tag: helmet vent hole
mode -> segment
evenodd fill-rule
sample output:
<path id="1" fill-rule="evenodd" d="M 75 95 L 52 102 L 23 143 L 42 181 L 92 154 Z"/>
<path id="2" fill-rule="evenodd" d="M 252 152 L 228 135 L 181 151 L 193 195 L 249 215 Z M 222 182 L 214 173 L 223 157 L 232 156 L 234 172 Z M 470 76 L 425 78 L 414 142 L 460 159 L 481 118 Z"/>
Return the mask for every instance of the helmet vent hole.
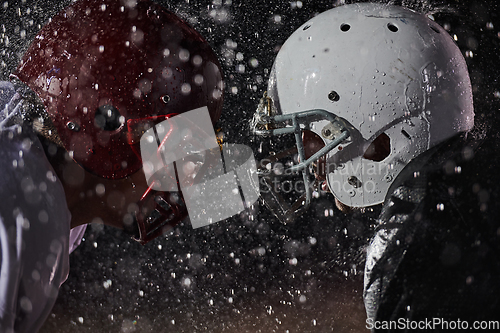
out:
<path id="1" fill-rule="evenodd" d="M 331 91 L 328 95 L 328 99 L 333 102 L 336 102 L 340 100 L 340 95 L 335 91 Z"/>
<path id="2" fill-rule="evenodd" d="M 341 31 L 346 32 L 350 30 L 351 26 L 349 24 L 345 24 L 345 23 L 341 25 L 340 28 Z"/>
<path id="3" fill-rule="evenodd" d="M 432 26 L 429 27 L 435 32 L 437 33 L 441 33 L 440 32 L 436 27 Z"/>
<path id="4" fill-rule="evenodd" d="M 366 149 L 363 155 L 363 158 L 367 159 L 372 161 L 379 162 L 383 160 L 388 156 L 389 156 L 391 152 L 391 148 L 390 139 L 388 135 L 384 133 L 382 133 L 372 142 L 370 144 Z"/>
<path id="5" fill-rule="evenodd" d="M 387 26 L 390 31 L 393 32 L 397 32 L 399 30 L 397 26 L 392 23 L 389 23 Z"/>
<path id="6" fill-rule="evenodd" d="M 310 28 L 312 26 L 308 24 L 309 25 L 304 26 L 303 31 L 304 31 Z"/>
<path id="7" fill-rule="evenodd" d="M 94 122 L 95 126 L 102 129 L 106 131 L 112 131 L 116 130 L 121 127 L 124 118 L 123 118 L 118 110 L 114 106 L 110 105 L 102 105 L 96 110 L 95 115 Z"/>

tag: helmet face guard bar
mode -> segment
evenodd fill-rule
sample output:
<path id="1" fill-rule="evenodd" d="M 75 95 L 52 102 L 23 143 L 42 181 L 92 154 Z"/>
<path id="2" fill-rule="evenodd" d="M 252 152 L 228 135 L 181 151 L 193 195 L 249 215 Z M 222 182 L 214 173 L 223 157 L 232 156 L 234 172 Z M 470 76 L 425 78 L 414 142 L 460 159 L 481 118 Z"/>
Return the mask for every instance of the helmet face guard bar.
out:
<path id="1" fill-rule="evenodd" d="M 129 230 L 132 234 L 134 239 L 143 245 L 154 239 L 175 226 L 188 215 L 182 194 L 178 192 L 173 192 L 157 191 L 152 188 L 157 184 L 154 178 L 148 188 L 139 201 L 137 210 L 133 215 L 133 219 L 136 227 L 130 227 Z M 127 122 L 127 139 L 128 143 L 138 159 L 142 160 L 140 149 L 140 140 L 144 133 L 155 125 L 178 114 L 162 115 L 136 119 L 129 119 Z M 166 140 L 173 129 L 172 125 L 162 141 Z M 177 172 L 175 175 L 171 175 L 177 182 Z M 161 154 L 160 148 L 157 154 Z M 174 162 L 174 170 L 176 171 L 175 166 Z"/>
<path id="2" fill-rule="evenodd" d="M 259 135 L 269 135 L 274 136 L 293 133 L 297 144 L 299 157 L 299 164 L 295 165 L 290 168 L 290 171 L 297 171 L 304 170 L 312 163 L 336 147 L 345 140 L 350 137 L 350 132 L 342 121 L 337 117 L 325 110 L 317 109 L 290 114 L 270 116 L 269 120 L 271 124 L 282 123 L 292 120 L 292 127 L 287 127 L 268 130 L 264 130 L 256 132 Z M 318 119 L 322 118 L 327 120 L 335 127 L 339 129 L 337 134 L 334 139 L 306 160 L 305 156 L 305 151 L 302 139 L 301 138 L 301 131 L 300 124 L 304 123 L 308 124 Z"/>
<path id="3" fill-rule="evenodd" d="M 138 206 L 137 210 L 133 216 L 133 219 L 138 228 L 134 230 L 133 236 L 135 240 L 144 245 L 173 228 L 188 216 L 188 212 L 183 194 L 179 189 L 179 177 L 175 160 L 172 164 L 173 167 L 170 174 L 167 170 L 164 174 L 152 175 L 147 182 L 149 186 L 137 204 Z M 156 154 L 165 167 L 166 165 L 163 147 L 167 147 L 173 133 L 179 132 L 179 125 L 174 121 L 166 121 L 178 114 L 172 113 L 172 114 L 136 119 L 130 119 L 127 121 L 128 133 L 127 141 L 139 160 L 143 161 L 143 157 L 140 147 L 140 141 L 146 131 L 152 129 L 154 133 L 157 147 Z M 159 190 L 161 186 L 162 177 L 167 177 L 176 184 L 175 191 L 167 190 Z M 166 128 L 161 138 L 157 132 L 156 125 L 162 123 Z M 203 174 L 208 166 L 204 164 L 200 170 L 199 175 L 194 178 L 193 182 L 197 181 L 201 174 Z M 195 123 L 189 122 L 189 127 L 199 131 L 204 132 Z"/>
<path id="4" fill-rule="evenodd" d="M 261 199 L 268 208 L 285 224 L 291 221 L 296 217 L 300 215 L 308 209 L 310 204 L 312 195 L 311 188 L 317 187 L 317 179 L 312 185 L 310 179 L 309 166 L 323 156 L 342 143 L 351 136 L 348 126 L 342 119 L 325 110 L 319 109 L 314 109 L 290 114 L 280 115 L 268 115 L 257 114 L 255 119 L 257 119 L 254 128 L 254 133 L 260 136 L 277 136 L 285 134 L 294 134 L 295 138 L 296 147 L 283 152 L 274 156 L 271 156 L 265 160 L 272 162 L 293 154 L 298 153 L 299 157 L 299 163 L 290 167 L 288 172 L 301 172 L 305 188 L 305 193 L 290 206 L 273 188 L 270 183 L 271 181 L 269 177 L 265 177 L 265 173 L 261 164 L 259 164 L 259 170 L 263 180 L 261 183 L 267 187 L 265 191 L 261 191 Z M 306 160 L 304 144 L 302 138 L 302 131 L 301 124 L 308 128 L 311 122 L 320 120 L 328 120 L 328 125 L 324 127 L 322 135 L 333 139 L 321 148 Z M 291 127 L 275 128 L 277 124 L 286 123 L 291 123 Z M 270 111 L 269 102 L 265 108 Z M 263 100 L 271 100 L 266 96 Z M 265 129 L 256 128 L 257 126 L 264 127 Z"/>
<path id="5" fill-rule="evenodd" d="M 134 217 L 139 231 L 138 235 L 135 235 L 134 239 L 143 245 L 163 234 L 174 227 L 185 218 L 189 215 L 181 193 L 179 192 L 159 192 L 152 189 L 153 183 L 144 194 L 138 203 L 139 208 Z"/>

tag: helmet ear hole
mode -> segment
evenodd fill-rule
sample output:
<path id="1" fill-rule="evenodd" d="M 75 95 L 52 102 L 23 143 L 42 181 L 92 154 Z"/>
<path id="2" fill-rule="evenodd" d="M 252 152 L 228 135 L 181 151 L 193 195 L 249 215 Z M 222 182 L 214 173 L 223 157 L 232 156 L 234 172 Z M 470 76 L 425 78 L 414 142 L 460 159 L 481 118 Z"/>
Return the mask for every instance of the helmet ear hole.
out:
<path id="1" fill-rule="evenodd" d="M 302 139 L 304 147 L 305 157 L 307 159 L 314 155 L 317 152 L 325 146 L 323 139 L 317 134 L 309 130 L 304 130 L 302 133 Z M 316 178 L 322 180 L 326 179 L 326 166 L 325 162 L 326 160 L 324 156 L 323 156 L 314 162 L 315 168 L 315 174 Z"/>
<path id="2" fill-rule="evenodd" d="M 384 133 L 382 133 L 368 146 L 364 153 L 363 158 L 367 159 L 372 161 L 379 162 L 385 159 L 391 153 L 390 139 L 388 135 Z"/>
<path id="3" fill-rule="evenodd" d="M 305 154 L 306 159 L 307 159 L 313 155 L 325 146 L 325 144 L 322 138 L 317 134 L 309 130 L 304 130 L 302 133 L 302 138 L 304 146 Z"/>

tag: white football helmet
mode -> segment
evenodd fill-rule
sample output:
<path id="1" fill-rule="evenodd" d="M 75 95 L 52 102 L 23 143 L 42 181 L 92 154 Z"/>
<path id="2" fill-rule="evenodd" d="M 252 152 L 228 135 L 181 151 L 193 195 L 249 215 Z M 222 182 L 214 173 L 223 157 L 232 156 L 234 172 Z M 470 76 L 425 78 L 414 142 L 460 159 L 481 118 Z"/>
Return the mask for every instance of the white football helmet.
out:
<path id="1" fill-rule="evenodd" d="M 289 37 L 277 55 L 270 76 L 267 93 L 258 108 L 253 122 L 255 133 L 262 135 L 277 135 L 295 132 L 300 164 L 292 166 L 292 170 L 303 170 L 305 178 L 309 165 L 324 157 L 323 172 L 330 190 L 341 203 L 351 207 L 365 207 L 382 203 L 390 186 L 401 171 L 412 159 L 455 134 L 472 129 L 474 118 L 471 85 L 465 61 L 455 42 L 444 29 L 424 15 L 398 6 L 369 3 L 361 3 L 337 7 L 316 16 L 304 24 Z M 311 131 L 321 138 L 325 146 L 310 157 L 303 153 L 309 144 L 298 135 L 306 130 Z"/>

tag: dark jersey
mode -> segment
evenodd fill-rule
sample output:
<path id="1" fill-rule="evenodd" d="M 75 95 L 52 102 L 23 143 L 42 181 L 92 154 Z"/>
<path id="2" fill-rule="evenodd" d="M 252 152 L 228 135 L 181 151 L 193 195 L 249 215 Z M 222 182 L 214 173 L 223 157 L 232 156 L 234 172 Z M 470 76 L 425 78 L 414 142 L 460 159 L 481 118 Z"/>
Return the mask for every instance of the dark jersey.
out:
<path id="1" fill-rule="evenodd" d="M 0 81 L 0 243 L 0 332 L 37 332 L 49 314 L 55 301 L 60 286 L 66 278 L 69 271 L 69 254 L 79 243 L 86 226 L 74 228 L 70 231 L 71 216 L 67 206 L 63 188 L 47 158 L 37 137 L 30 127 L 23 125 L 19 115 L 19 110 L 22 99 L 10 83 Z"/>
<path id="2" fill-rule="evenodd" d="M 486 139 L 480 135 L 460 134 L 420 156 L 409 164 L 398 177 L 390 190 L 380 217 L 377 230 L 368 251 L 365 273 L 365 304 L 370 322 L 395 321 L 427 321 L 431 320 L 466 321 L 470 328 L 476 320 L 500 320 L 500 216 L 498 188 L 500 181 L 497 138 L 491 135 Z M 435 329 L 446 328 L 438 325 Z"/>

